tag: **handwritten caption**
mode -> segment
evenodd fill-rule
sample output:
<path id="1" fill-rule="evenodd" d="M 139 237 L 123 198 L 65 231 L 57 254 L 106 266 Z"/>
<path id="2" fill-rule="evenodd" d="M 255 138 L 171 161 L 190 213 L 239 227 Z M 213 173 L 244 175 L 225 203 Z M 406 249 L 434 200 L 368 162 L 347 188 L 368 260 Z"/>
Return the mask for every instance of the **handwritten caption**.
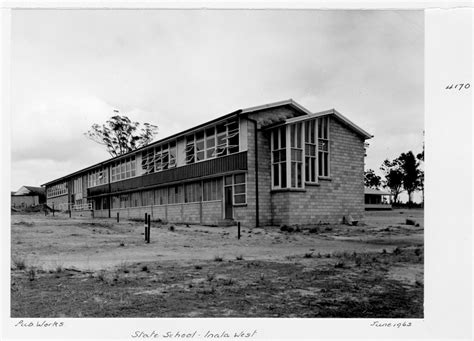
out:
<path id="1" fill-rule="evenodd" d="M 232 331 L 214 331 L 208 330 L 204 332 L 200 332 L 196 330 L 192 331 L 166 331 L 162 333 L 155 331 L 155 330 L 147 332 L 140 330 L 132 332 L 131 336 L 132 338 L 145 339 L 155 338 L 172 339 L 191 339 L 196 338 L 217 339 L 236 338 L 249 339 L 255 337 L 257 334 L 257 330 L 247 331 L 248 330 Z"/>
<path id="2" fill-rule="evenodd" d="M 466 90 L 470 88 L 470 83 L 461 83 L 457 84 L 451 84 L 447 85 L 445 89 L 448 90 L 456 90 L 460 91 L 464 89 L 465 90 Z"/>
<path id="3" fill-rule="evenodd" d="M 404 328 L 411 327 L 412 325 L 412 323 L 407 321 L 399 322 L 387 322 L 375 321 L 369 325 L 372 327 L 376 327 L 395 328 Z"/>
<path id="4" fill-rule="evenodd" d="M 14 325 L 16 327 L 35 328 L 33 327 L 50 328 L 64 327 L 64 322 L 62 321 L 54 321 L 56 320 L 50 321 L 46 320 L 30 321 L 21 320 Z"/>

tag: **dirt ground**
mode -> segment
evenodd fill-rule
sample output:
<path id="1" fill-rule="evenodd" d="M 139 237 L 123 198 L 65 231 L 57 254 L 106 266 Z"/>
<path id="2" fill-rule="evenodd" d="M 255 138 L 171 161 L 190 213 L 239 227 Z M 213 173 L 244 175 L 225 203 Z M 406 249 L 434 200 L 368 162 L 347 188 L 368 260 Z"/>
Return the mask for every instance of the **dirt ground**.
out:
<path id="1" fill-rule="evenodd" d="M 188 225 L 152 223 L 150 244 L 144 243 L 144 222 L 122 221 L 118 223 L 111 219 L 71 219 L 66 215 L 13 214 L 11 230 L 12 256 L 11 317 L 304 317 L 423 317 L 423 210 L 366 211 L 366 218 L 356 226 L 338 225 L 301 226 L 291 232 L 281 231 L 280 227 L 242 228 L 242 238 L 237 240 L 237 227 L 211 227 Z M 407 218 L 414 219 L 418 226 L 405 224 Z"/>

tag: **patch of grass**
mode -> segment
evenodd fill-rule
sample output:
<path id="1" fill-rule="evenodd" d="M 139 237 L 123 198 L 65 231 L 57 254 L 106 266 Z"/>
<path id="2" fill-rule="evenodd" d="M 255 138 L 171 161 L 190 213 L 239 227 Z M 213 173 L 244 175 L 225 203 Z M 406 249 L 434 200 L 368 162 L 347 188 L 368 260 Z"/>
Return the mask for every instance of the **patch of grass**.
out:
<path id="1" fill-rule="evenodd" d="M 341 260 L 339 260 L 339 262 L 338 260 L 334 266 L 336 268 L 345 268 L 346 266 L 345 262 Z"/>
<path id="2" fill-rule="evenodd" d="M 319 227 L 316 227 L 314 226 L 309 229 L 309 233 L 316 234 L 318 234 L 320 231 Z"/>
<path id="3" fill-rule="evenodd" d="M 310 253 L 305 253 L 304 256 L 304 258 L 312 258 L 313 256 L 313 252 L 308 252 Z"/>
<path id="4" fill-rule="evenodd" d="M 393 250 L 393 254 L 396 255 L 400 255 L 402 251 L 401 250 L 399 247 L 397 247 Z"/>
<path id="5" fill-rule="evenodd" d="M 226 286 L 230 286 L 234 284 L 234 280 L 231 278 L 227 279 L 223 279 L 222 281 L 222 285 Z"/>
<path id="6" fill-rule="evenodd" d="M 119 265 L 117 270 L 124 273 L 129 273 L 130 271 L 130 264 L 129 264 L 126 262 L 121 262 L 120 265 Z"/>
<path id="7" fill-rule="evenodd" d="M 213 260 L 216 262 L 222 262 L 223 260 L 224 259 L 220 256 L 215 255 Z"/>
<path id="8" fill-rule="evenodd" d="M 55 270 L 56 273 L 62 273 L 64 270 L 63 266 L 61 264 L 57 264 L 59 265 L 56 265 Z"/>
<path id="9" fill-rule="evenodd" d="M 15 258 L 12 258 L 12 262 L 16 269 L 20 270 L 24 270 L 26 268 L 26 264 L 25 259 L 17 257 L 13 257 Z"/>
<path id="10" fill-rule="evenodd" d="M 145 266 L 142 266 L 141 271 L 145 272 L 149 272 L 148 266 L 147 265 L 143 265 Z"/>
<path id="11" fill-rule="evenodd" d="M 243 255 L 238 255 L 240 256 L 236 256 L 236 260 L 243 260 L 243 258 L 244 260 Z"/>
<path id="12" fill-rule="evenodd" d="M 195 265 L 194 268 L 198 270 L 202 269 L 202 266 L 198 265 Z"/>
<path id="13" fill-rule="evenodd" d="M 120 242 L 119 246 L 122 247 L 126 246 L 124 245 L 126 244 L 122 241 L 123 242 Z"/>
<path id="14" fill-rule="evenodd" d="M 215 278 L 215 274 L 213 273 L 208 273 L 206 279 L 208 282 L 212 282 Z"/>
<path id="15" fill-rule="evenodd" d="M 20 222 L 13 223 L 13 225 L 22 225 L 30 227 L 35 225 L 34 222 L 18 221 Z"/>

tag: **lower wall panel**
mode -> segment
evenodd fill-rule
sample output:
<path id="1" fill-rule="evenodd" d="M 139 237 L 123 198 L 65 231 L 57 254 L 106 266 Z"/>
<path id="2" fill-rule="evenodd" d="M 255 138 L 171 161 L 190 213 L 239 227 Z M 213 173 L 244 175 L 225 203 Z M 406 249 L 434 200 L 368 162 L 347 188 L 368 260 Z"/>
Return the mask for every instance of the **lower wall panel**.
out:
<path id="1" fill-rule="evenodd" d="M 160 220 L 172 223 L 185 223 L 211 225 L 218 225 L 222 220 L 222 201 L 216 201 L 192 203 L 174 204 L 155 206 L 120 208 L 111 209 L 111 218 L 115 219 L 118 212 L 121 219 L 144 219 L 145 213 L 151 214 L 152 220 Z M 108 218 L 108 210 L 94 210 L 94 217 L 101 218 Z"/>

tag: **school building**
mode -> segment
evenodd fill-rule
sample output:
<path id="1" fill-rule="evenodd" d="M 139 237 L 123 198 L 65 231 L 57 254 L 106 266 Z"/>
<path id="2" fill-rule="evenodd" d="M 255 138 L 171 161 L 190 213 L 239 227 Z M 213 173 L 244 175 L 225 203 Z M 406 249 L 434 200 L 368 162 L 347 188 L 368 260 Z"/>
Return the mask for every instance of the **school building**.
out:
<path id="1" fill-rule="evenodd" d="M 359 220 L 364 214 L 364 172 L 365 140 L 373 137 L 334 109 L 315 113 L 290 100 L 238 110 L 123 155 L 109 159 L 45 184 L 48 206 L 70 211 L 75 215 L 91 214 L 95 217 L 115 217 L 118 211 L 122 218 L 142 218 L 146 212 L 151 215 L 153 220 L 211 225 L 230 224 L 239 221 L 245 226 L 309 224 L 341 222 L 344 216 L 350 215 Z"/>

